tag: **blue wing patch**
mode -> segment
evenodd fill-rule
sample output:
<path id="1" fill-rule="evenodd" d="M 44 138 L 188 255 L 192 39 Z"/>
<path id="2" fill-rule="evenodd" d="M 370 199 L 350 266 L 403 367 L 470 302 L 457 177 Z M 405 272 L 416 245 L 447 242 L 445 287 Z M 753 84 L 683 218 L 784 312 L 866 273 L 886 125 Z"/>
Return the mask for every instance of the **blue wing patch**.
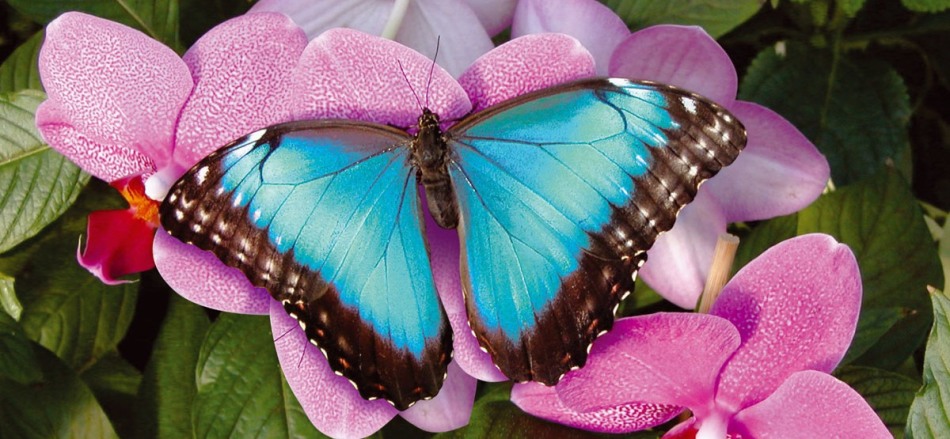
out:
<path id="1" fill-rule="evenodd" d="M 670 228 L 679 210 L 693 198 L 700 183 L 733 160 L 745 143 L 745 130 L 726 110 L 700 96 L 668 86 L 622 80 L 590 80 L 547 89 L 495 106 L 464 120 L 446 134 L 455 155 L 449 169 L 459 199 L 463 273 L 470 322 L 479 340 L 505 374 L 518 381 L 534 380 L 554 385 L 567 370 L 584 365 L 591 340 L 611 327 L 617 304 L 632 290 L 635 274 L 657 234 Z"/>
<path id="2" fill-rule="evenodd" d="M 322 121 L 283 124 L 252 134 L 206 158 L 173 187 L 160 215 L 169 234 L 213 252 L 226 263 L 244 271 L 253 284 L 264 287 L 294 316 L 337 371 L 352 380 L 365 398 L 385 398 L 402 410 L 417 400 L 434 396 L 442 384 L 451 350 L 451 333 L 436 293 L 425 244 L 420 202 L 406 144 L 410 141 L 407 135 L 391 128 L 370 124 Z"/>

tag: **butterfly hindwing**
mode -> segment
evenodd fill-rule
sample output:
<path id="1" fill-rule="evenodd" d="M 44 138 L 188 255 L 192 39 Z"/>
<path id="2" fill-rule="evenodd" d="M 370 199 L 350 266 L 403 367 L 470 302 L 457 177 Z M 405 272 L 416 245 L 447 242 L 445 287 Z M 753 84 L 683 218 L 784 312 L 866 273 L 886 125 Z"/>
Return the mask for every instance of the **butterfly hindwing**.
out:
<path id="1" fill-rule="evenodd" d="M 591 341 L 612 326 L 617 305 L 633 288 L 635 275 L 658 234 L 671 228 L 678 211 L 695 196 L 699 184 L 733 161 L 746 141 L 745 129 L 727 110 L 695 94 L 669 86 L 618 79 L 598 79 L 572 83 L 529 94 L 488 109 L 462 121 L 445 135 L 454 151 L 450 171 L 459 201 L 463 278 L 471 327 L 501 370 L 512 379 L 555 384 L 565 372 L 584 365 Z"/>
<path id="2" fill-rule="evenodd" d="M 225 264 L 241 269 L 254 285 L 267 289 L 304 328 L 309 339 L 326 355 L 332 368 L 352 381 L 365 399 L 385 398 L 402 410 L 416 401 L 434 396 L 442 385 L 451 352 L 451 332 L 437 296 L 426 249 L 420 201 L 416 191 L 415 172 L 409 162 L 408 135 L 381 125 L 342 121 L 306 121 L 277 125 L 247 136 L 203 159 L 174 185 L 161 208 L 162 226 L 174 237 L 215 253 Z"/>

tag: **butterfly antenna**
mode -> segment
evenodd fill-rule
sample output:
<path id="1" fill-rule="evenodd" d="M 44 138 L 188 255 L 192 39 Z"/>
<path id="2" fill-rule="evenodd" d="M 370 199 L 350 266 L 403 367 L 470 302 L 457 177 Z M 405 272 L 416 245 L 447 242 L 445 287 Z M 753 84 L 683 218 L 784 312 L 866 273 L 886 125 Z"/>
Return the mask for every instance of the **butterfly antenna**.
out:
<path id="1" fill-rule="evenodd" d="M 435 51 L 429 73 L 426 86 L 425 99 L 426 109 L 429 105 L 429 93 L 431 85 L 434 69 L 439 51 L 440 45 L 441 36 L 437 36 L 437 42 Z"/>
<path id="2" fill-rule="evenodd" d="M 309 343 L 305 343 L 307 344 L 304 344 L 300 357 L 298 361 L 297 368 L 299 369 L 301 365 L 306 352 L 306 350 L 309 345 Z"/>
<path id="3" fill-rule="evenodd" d="M 397 63 L 402 73 L 403 77 L 407 84 L 410 90 L 414 96 L 420 108 L 424 108 L 421 101 L 412 86 L 408 78 L 408 76 L 404 68 L 399 59 L 397 59 Z"/>
<path id="4" fill-rule="evenodd" d="M 272 341 L 276 342 L 280 340 L 288 334 L 295 328 L 292 327 L 286 331 Z"/>

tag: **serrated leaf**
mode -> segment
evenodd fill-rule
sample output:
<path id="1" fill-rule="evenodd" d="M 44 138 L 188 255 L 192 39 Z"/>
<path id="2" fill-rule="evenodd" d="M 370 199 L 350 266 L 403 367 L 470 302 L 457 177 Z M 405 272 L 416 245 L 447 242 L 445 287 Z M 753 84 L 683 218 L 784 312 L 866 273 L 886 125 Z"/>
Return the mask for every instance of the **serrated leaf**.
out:
<path id="1" fill-rule="evenodd" d="M 254 436 L 266 432 L 266 437 L 322 437 L 312 425 L 283 378 L 276 355 L 268 318 L 264 316 L 249 316 L 223 313 L 211 327 L 200 351 L 197 366 L 197 394 L 194 401 L 193 416 L 194 436 L 206 438 Z"/>
<path id="2" fill-rule="evenodd" d="M 899 308 L 868 308 L 861 311 L 860 318 L 856 329 L 854 338 L 844 358 L 842 359 L 841 364 L 846 365 L 851 363 L 869 350 L 896 324 L 907 314 L 906 310 Z"/>
<path id="3" fill-rule="evenodd" d="M 903 5 L 907 8 L 913 11 L 934 13 L 942 11 L 950 8 L 950 0 L 902 0 Z"/>
<path id="4" fill-rule="evenodd" d="M 15 50 L 0 66 L 0 92 L 13 92 L 28 89 L 43 90 L 38 69 L 38 55 L 40 47 L 44 39 L 45 31 L 39 31 Z"/>
<path id="5" fill-rule="evenodd" d="M 840 186 L 874 175 L 889 160 L 893 160 L 908 143 L 907 125 L 911 113 L 908 94 L 902 79 L 893 68 L 877 60 L 852 58 L 844 54 L 836 55 L 829 50 L 816 49 L 801 43 L 787 42 L 783 53 L 771 47 L 759 53 L 753 61 L 740 86 L 740 95 L 742 99 L 758 102 L 782 114 L 812 140 L 830 162 L 833 180 Z"/>
<path id="6" fill-rule="evenodd" d="M 146 369 L 138 398 L 137 425 L 137 437 L 182 437 L 193 437 L 191 416 L 194 399 L 197 392 L 195 373 L 200 348 L 210 326 L 209 319 L 202 308 L 182 298 L 176 294 L 171 294 L 167 315 L 162 325 L 152 353 L 150 361 Z"/>
<path id="7" fill-rule="evenodd" d="M 938 249 L 938 253 L 941 263 L 944 276 L 944 287 L 943 291 L 950 291 L 950 217 L 946 221 L 942 230 L 942 236 L 939 242 Z"/>
<path id="8" fill-rule="evenodd" d="M 872 178 L 822 197 L 810 206 L 798 213 L 798 234 L 819 232 L 829 234 L 850 247 L 856 256 L 861 272 L 864 291 L 862 309 L 879 308 L 897 308 L 907 310 L 907 314 L 870 349 L 856 360 L 857 364 L 889 369 L 895 368 L 917 349 L 925 337 L 931 321 L 930 301 L 926 292 L 927 285 L 939 285 L 943 282 L 941 269 L 934 245 L 922 217 L 922 212 L 903 178 L 894 171 L 886 171 Z"/>
<path id="9" fill-rule="evenodd" d="M 702 26 L 707 32 L 715 38 L 727 33 L 753 16 L 764 5 L 764 0 L 676 0 L 659 2 L 647 0 L 606 0 L 607 6 L 614 10 L 632 29 L 638 29 L 657 24 L 673 24 L 696 25 Z"/>
<path id="10" fill-rule="evenodd" d="M 89 175 L 83 172 L 63 156 L 43 143 L 35 127 L 34 114 L 37 107 L 46 97 L 42 92 L 28 90 L 0 96 L 0 187 L 5 188 L 0 195 L 0 254 L 34 235 L 57 218 L 73 203 L 83 187 L 89 181 Z"/>
<path id="11" fill-rule="evenodd" d="M 40 346 L 31 343 L 41 376 L 41 382 L 25 385 L 0 377 L 0 421 L 0 437 L 25 439 L 58 437 L 71 438 L 114 438 L 118 437 L 101 407 L 90 390 L 75 374 L 70 368 L 54 355 Z"/>
<path id="12" fill-rule="evenodd" d="M 934 313 L 934 323 L 928 340 L 925 354 L 922 380 L 924 385 L 918 391 L 910 409 L 905 434 L 907 438 L 931 438 L 950 437 L 950 413 L 947 409 L 950 405 L 950 300 L 944 292 L 934 291 L 931 295 Z"/>
<path id="13" fill-rule="evenodd" d="M 7 0 L 11 7 L 42 24 L 48 23 L 63 13 L 70 11 L 79 11 L 122 23 L 140 30 L 155 39 L 161 41 L 174 48 L 178 45 L 179 9 L 178 0 Z"/>
<path id="14" fill-rule="evenodd" d="M 834 375 L 851 386 L 856 391 L 861 394 L 882 420 L 894 436 L 900 436 L 905 426 L 910 405 L 920 384 L 916 381 L 904 375 L 875 368 L 849 366 L 837 370 Z"/>
<path id="15" fill-rule="evenodd" d="M 92 391 L 121 437 L 132 437 L 135 430 L 134 415 L 137 409 L 136 404 L 136 394 L 142 379 L 142 373 L 120 356 L 118 352 L 114 351 L 107 354 L 89 369 L 81 373 L 81 378 Z"/>
<path id="16" fill-rule="evenodd" d="M 32 343 L 27 339 L 20 326 L 11 316 L 5 313 L 0 313 L 0 379 L 7 379 L 22 385 L 27 385 L 38 382 L 43 378 L 39 370 L 38 361 L 33 352 Z"/>

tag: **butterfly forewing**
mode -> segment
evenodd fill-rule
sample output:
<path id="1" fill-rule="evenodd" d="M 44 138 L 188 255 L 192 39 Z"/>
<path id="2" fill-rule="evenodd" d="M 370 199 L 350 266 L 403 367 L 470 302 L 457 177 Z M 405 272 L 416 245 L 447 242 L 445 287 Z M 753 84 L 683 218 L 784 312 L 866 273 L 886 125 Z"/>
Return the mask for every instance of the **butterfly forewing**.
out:
<path id="1" fill-rule="evenodd" d="M 480 342 L 505 374 L 515 380 L 555 384 L 565 372 L 584 365 L 591 341 L 612 326 L 617 305 L 633 288 L 635 274 L 659 233 L 670 229 L 679 210 L 694 198 L 699 184 L 733 161 L 747 141 L 744 128 L 727 110 L 696 94 L 665 85 L 619 79 L 585 80 L 547 89 L 508 101 L 465 119 L 446 134 L 453 156 L 450 171 L 459 200 L 463 277 L 470 323 Z"/>
<path id="2" fill-rule="evenodd" d="M 405 133 L 380 125 L 346 121 L 308 121 L 277 125 L 248 136 L 210 155 L 185 174 L 172 188 L 160 210 L 162 226 L 172 236 L 212 252 L 227 265 L 240 269 L 254 285 L 267 289 L 299 323 L 336 372 L 351 380 L 366 399 L 384 398 L 403 410 L 418 400 L 435 396 L 441 387 L 451 353 L 451 332 L 436 293 L 426 249 L 420 202 L 406 144 L 411 140 Z"/>

